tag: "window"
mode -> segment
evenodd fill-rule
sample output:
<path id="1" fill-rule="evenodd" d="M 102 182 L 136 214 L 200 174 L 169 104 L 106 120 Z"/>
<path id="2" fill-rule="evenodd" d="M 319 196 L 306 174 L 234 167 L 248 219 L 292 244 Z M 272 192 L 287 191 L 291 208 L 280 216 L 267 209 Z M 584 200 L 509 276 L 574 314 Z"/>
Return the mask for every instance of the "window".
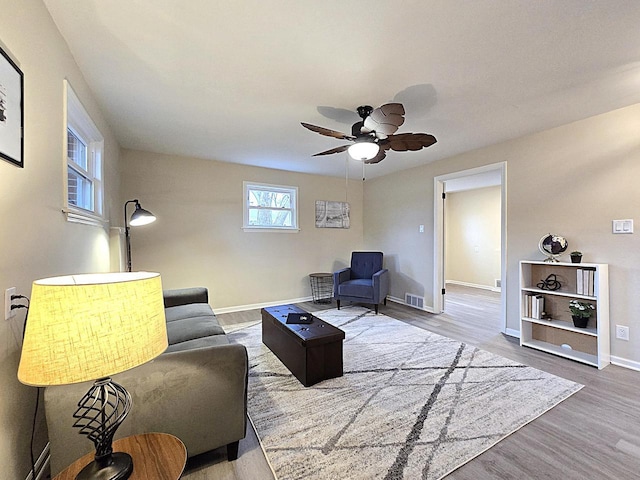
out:
<path id="1" fill-rule="evenodd" d="M 70 85 L 65 81 L 67 122 L 66 129 L 66 188 L 65 211 L 69 221 L 101 225 L 104 221 L 103 200 L 103 170 L 102 159 L 104 144 L 103 137 L 87 113 Z"/>
<path id="2" fill-rule="evenodd" d="M 244 228 L 249 230 L 254 229 L 266 229 L 298 231 L 297 203 L 297 187 L 282 186 L 244 182 Z"/>

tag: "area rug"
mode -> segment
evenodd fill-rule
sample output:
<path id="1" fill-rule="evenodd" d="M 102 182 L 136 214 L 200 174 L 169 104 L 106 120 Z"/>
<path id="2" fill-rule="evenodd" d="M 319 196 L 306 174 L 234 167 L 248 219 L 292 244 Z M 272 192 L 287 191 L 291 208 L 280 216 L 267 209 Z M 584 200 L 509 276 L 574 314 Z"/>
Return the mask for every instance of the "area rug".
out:
<path id="1" fill-rule="evenodd" d="M 277 479 L 440 479 L 578 391 L 581 385 L 393 319 L 360 307 L 322 311 L 315 315 L 345 331 L 344 352 L 344 376 L 305 388 L 261 342 L 261 324 L 230 333 L 232 341 L 246 345 L 249 356 L 248 412 Z"/>

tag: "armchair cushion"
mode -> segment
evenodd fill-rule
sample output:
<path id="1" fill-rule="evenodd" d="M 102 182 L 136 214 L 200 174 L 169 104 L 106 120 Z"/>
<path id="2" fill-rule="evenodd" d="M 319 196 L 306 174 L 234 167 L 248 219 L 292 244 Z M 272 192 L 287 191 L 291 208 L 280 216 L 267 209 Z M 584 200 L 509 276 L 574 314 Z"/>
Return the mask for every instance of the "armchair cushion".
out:
<path id="1" fill-rule="evenodd" d="M 348 280 L 338 285 L 338 291 L 339 295 L 344 296 L 360 297 L 361 298 L 369 299 L 373 298 L 373 283 L 372 279 L 356 279 L 352 280 Z"/>
<path id="2" fill-rule="evenodd" d="M 371 279 L 374 273 L 375 273 L 382 269 L 383 254 L 380 252 L 353 252 L 351 259 L 351 279 Z"/>

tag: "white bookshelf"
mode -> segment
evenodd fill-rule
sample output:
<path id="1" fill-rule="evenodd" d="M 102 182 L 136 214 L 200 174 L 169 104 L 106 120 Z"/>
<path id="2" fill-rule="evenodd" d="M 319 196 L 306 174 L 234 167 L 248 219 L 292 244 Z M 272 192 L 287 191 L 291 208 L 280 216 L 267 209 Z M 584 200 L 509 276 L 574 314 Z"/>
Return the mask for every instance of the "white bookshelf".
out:
<path id="1" fill-rule="evenodd" d="M 601 368 L 610 363 L 609 292 L 608 264 L 529 261 L 520 261 L 520 345 L 526 346 Z M 571 299 L 586 301 L 595 305 L 595 311 L 586 328 L 579 328 L 574 326 L 568 304 Z M 593 271 L 593 295 L 578 294 L 578 269 L 589 269 Z M 528 314 L 531 310 L 527 305 L 528 297 L 539 295 L 544 299 L 544 310 L 548 318 L 533 318 Z M 562 287 L 554 291 L 539 288 L 537 284 L 547 278 L 551 274 L 555 274 Z"/>

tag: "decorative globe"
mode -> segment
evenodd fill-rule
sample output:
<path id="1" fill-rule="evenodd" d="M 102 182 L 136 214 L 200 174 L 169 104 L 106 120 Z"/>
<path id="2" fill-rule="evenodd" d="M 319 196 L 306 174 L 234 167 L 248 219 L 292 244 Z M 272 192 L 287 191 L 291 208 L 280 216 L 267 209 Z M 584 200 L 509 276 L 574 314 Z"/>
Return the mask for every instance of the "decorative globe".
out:
<path id="1" fill-rule="evenodd" d="M 558 261 L 556 257 L 566 251 L 568 247 L 568 242 L 564 237 L 557 235 L 552 234 L 548 234 L 543 236 L 540 240 L 539 244 L 539 248 L 542 253 L 548 257 L 546 261 L 554 262 Z"/>

